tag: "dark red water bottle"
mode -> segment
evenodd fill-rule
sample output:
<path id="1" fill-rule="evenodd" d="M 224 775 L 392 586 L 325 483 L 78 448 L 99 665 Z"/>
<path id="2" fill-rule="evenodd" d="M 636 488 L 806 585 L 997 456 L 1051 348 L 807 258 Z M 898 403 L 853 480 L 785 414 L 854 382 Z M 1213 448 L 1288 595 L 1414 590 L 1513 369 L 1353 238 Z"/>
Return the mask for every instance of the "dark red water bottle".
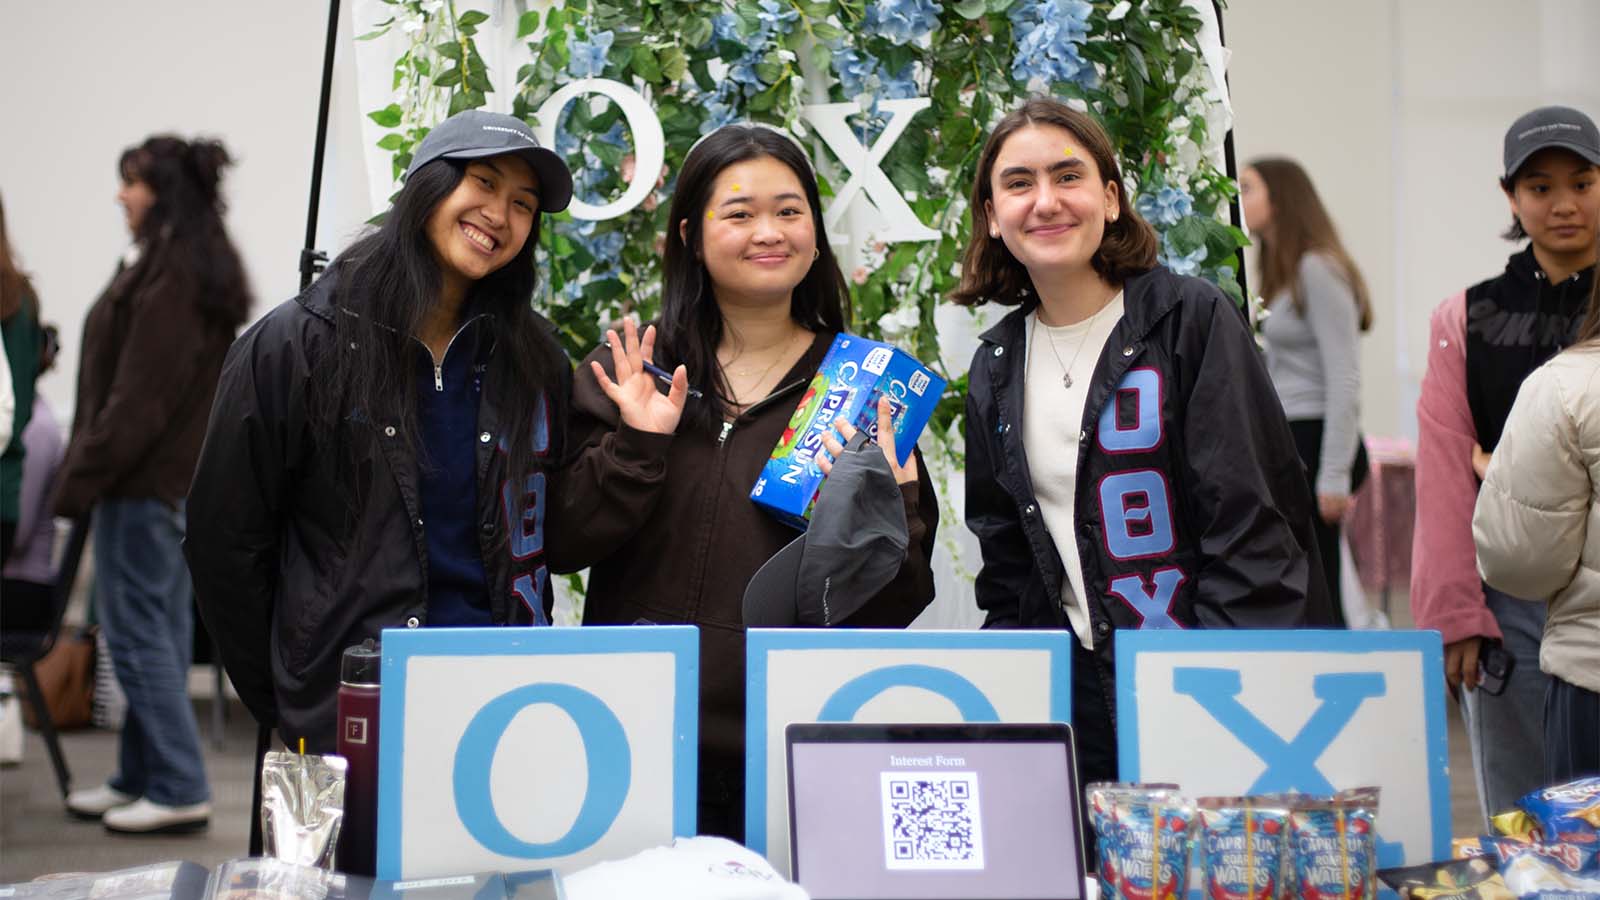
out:
<path id="1" fill-rule="evenodd" d="M 337 857 L 337 870 L 350 874 L 372 876 L 375 870 L 381 648 L 378 642 L 368 638 L 362 644 L 347 648 L 343 655 L 337 702 L 338 735 L 337 752 L 348 760 L 348 771 L 344 796 L 345 808 Z"/>

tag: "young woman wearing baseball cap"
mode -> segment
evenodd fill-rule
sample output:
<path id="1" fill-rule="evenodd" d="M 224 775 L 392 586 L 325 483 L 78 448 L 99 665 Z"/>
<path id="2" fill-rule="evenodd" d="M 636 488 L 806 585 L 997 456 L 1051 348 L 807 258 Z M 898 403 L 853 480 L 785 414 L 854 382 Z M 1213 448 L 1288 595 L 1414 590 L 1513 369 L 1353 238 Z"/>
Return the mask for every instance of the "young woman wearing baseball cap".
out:
<path id="1" fill-rule="evenodd" d="M 530 306 L 537 276 L 533 261 L 541 215 L 566 208 L 572 193 L 570 174 L 556 155 L 540 147 L 526 124 L 509 116 L 469 110 L 442 122 L 420 143 L 400 191 L 379 227 L 347 249 L 307 291 L 274 309 L 236 342 L 228 354 L 189 503 L 188 556 L 200 607 L 238 694 L 261 724 L 275 726 L 289 747 L 304 737 L 307 752 L 331 752 L 335 745 L 335 710 L 341 652 L 388 627 L 547 624 L 552 603 L 543 537 L 547 470 L 559 460 L 571 368 L 550 327 Z"/>
<path id="2" fill-rule="evenodd" d="M 1484 473 L 1504 433 L 1512 405 L 1528 375 L 1575 340 L 1595 274 L 1597 229 L 1600 225 L 1600 134 L 1592 118 L 1573 108 L 1554 106 L 1536 109 L 1515 120 L 1504 137 L 1501 187 L 1514 219 L 1504 237 L 1529 244 L 1510 257 L 1503 272 L 1443 301 L 1431 315 L 1427 365 L 1418 400 L 1417 503 L 1410 601 L 1417 627 L 1439 630 L 1445 644 L 1445 674 L 1453 690 L 1460 688 L 1484 821 L 1544 783 L 1541 713 L 1549 682 L 1539 665 L 1545 608 L 1480 582 L 1471 528 L 1472 513 Z M 1479 685 L 1481 671 L 1497 676 L 1485 687 Z"/>

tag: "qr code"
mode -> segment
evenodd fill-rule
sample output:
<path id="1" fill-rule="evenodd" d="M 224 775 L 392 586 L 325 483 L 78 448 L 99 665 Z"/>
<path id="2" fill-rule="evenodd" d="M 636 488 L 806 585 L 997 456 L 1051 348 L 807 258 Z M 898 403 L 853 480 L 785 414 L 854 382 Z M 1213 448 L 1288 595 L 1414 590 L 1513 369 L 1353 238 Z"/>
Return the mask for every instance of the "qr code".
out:
<path id="1" fill-rule="evenodd" d="M 885 842 L 885 866 L 890 870 L 981 870 L 985 866 L 981 827 L 977 776 L 975 772 L 917 772 L 896 771 L 881 773 Z"/>

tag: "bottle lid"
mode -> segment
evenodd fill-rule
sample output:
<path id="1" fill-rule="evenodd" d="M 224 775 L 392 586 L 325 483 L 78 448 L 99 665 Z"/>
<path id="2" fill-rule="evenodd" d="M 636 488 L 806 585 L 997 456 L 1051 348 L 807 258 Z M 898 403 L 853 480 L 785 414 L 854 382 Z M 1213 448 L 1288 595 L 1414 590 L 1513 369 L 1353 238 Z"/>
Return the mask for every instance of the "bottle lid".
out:
<path id="1" fill-rule="evenodd" d="M 341 669 L 341 682 L 354 685 L 380 685 L 381 663 L 381 642 L 368 638 L 360 644 L 346 648 L 343 654 Z"/>

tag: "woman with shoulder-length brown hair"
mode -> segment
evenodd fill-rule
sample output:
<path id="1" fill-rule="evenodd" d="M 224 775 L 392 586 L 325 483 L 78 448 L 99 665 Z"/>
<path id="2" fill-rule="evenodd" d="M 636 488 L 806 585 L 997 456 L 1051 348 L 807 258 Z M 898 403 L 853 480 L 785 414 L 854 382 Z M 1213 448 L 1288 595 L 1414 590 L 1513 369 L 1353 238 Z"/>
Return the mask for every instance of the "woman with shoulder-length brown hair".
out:
<path id="1" fill-rule="evenodd" d="M 1000 120 L 983 149 L 971 198 L 972 233 L 957 303 L 998 303 L 1018 307 L 983 335 L 971 365 L 966 415 L 966 520 L 979 540 L 983 561 L 974 587 L 988 627 L 1071 628 L 1074 634 L 1073 708 L 1083 782 L 1115 778 L 1113 640 L 1118 629 L 1296 627 L 1327 603 L 1311 533 L 1312 504 L 1291 435 L 1248 327 L 1237 306 L 1210 282 L 1176 275 L 1156 263 L 1157 236 L 1129 202 L 1111 141 L 1096 120 L 1055 100 L 1035 98 Z"/>
<path id="2" fill-rule="evenodd" d="M 1359 424 L 1359 333 L 1369 330 L 1373 317 L 1369 293 L 1359 270 L 1343 246 L 1332 221 L 1304 168 L 1288 158 L 1263 158 L 1252 161 L 1240 175 L 1241 202 L 1245 220 L 1257 243 L 1261 292 L 1271 313 L 1263 322 L 1267 364 L 1317 501 L 1316 533 L 1336 624 L 1345 625 L 1340 598 L 1339 524 L 1353 495 L 1367 475 L 1367 459 L 1361 444 Z"/>

